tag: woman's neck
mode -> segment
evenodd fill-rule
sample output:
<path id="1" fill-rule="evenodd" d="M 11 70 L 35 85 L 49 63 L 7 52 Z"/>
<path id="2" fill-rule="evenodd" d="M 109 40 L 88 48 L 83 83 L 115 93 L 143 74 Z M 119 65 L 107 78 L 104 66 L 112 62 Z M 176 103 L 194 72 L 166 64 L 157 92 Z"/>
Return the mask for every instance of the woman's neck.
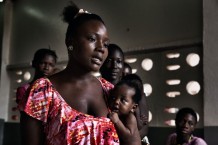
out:
<path id="1" fill-rule="evenodd" d="M 75 78 L 79 79 L 83 79 L 88 77 L 88 78 L 92 75 L 91 71 L 88 71 L 84 69 L 78 68 L 80 67 L 75 67 L 67 66 L 63 71 L 63 72 L 69 79 L 72 78 L 72 79 Z"/>

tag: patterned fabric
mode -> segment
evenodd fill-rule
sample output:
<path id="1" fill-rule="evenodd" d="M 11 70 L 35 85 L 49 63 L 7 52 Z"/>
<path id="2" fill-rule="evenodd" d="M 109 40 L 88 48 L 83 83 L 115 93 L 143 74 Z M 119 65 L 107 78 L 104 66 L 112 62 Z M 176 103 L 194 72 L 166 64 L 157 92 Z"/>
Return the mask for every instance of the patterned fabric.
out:
<path id="1" fill-rule="evenodd" d="M 192 136 L 188 143 L 182 145 L 207 145 L 207 143 L 202 139 L 198 137 Z M 178 134 L 174 133 L 170 135 L 169 136 L 167 142 L 167 144 L 165 145 L 179 145 L 176 143 L 176 139 L 177 135 Z"/>
<path id="2" fill-rule="evenodd" d="M 23 98 L 27 96 L 26 92 L 27 94 L 28 89 L 30 86 L 30 84 L 28 83 L 26 84 L 25 84 L 17 88 L 16 95 L 16 103 L 19 105 L 17 106 L 19 110 L 23 110 L 23 108 L 22 104 L 26 103 L 25 102 L 21 102 L 25 100 L 25 99 Z"/>
<path id="3" fill-rule="evenodd" d="M 114 85 L 109 82 L 103 78 L 101 76 L 99 79 L 102 84 L 104 90 L 105 89 L 107 93 L 109 89 L 110 90 L 114 88 Z"/>
<path id="4" fill-rule="evenodd" d="M 103 87 L 104 93 L 106 94 L 104 94 L 107 107 L 108 105 L 109 107 L 109 102 L 110 102 L 108 97 L 109 95 L 109 90 L 113 89 L 114 87 L 115 86 L 103 78 L 101 77 L 97 78 L 99 79 Z"/>
<path id="5" fill-rule="evenodd" d="M 45 78 L 41 78 L 35 82 L 32 86 L 24 111 L 29 115 L 36 119 L 42 121 L 44 125 L 44 131 L 46 135 L 46 145 L 106 145 L 119 145 L 119 140 L 114 126 L 109 119 L 104 117 L 96 118 L 90 115 L 82 113 L 70 107 L 55 89 L 49 80 Z M 112 89 L 108 86 L 112 86 L 106 84 L 107 88 L 105 87 L 105 83 L 102 81 L 103 88 L 107 89 Z"/>

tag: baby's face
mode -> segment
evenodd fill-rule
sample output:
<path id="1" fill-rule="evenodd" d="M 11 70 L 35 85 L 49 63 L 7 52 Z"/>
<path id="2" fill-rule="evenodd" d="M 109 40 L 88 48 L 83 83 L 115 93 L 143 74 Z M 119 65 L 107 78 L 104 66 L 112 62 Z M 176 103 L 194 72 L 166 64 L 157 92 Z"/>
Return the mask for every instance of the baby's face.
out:
<path id="1" fill-rule="evenodd" d="M 118 113 L 120 115 L 126 115 L 130 113 L 131 110 L 132 112 L 135 105 L 134 100 L 133 102 L 133 97 L 135 94 L 135 89 L 125 84 L 122 85 L 118 87 L 115 87 L 111 95 L 112 99 L 112 105 L 111 110 Z"/>

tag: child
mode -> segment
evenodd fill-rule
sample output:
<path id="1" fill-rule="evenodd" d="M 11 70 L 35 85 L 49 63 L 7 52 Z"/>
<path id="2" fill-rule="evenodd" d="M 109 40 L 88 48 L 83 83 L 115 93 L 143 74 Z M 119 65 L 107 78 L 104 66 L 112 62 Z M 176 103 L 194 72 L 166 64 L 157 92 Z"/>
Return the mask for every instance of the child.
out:
<path id="1" fill-rule="evenodd" d="M 141 98 L 141 92 L 138 86 L 133 82 L 127 80 L 125 81 L 121 81 L 115 85 L 115 86 L 110 95 L 111 101 L 112 99 L 110 106 L 112 111 L 109 115 L 110 118 L 114 124 L 118 134 L 120 141 L 121 145 L 141 145 L 141 141 L 140 136 L 137 125 L 137 121 L 135 117 L 134 113 L 138 105 L 138 103 Z"/>
<path id="2" fill-rule="evenodd" d="M 146 99 L 146 98 L 143 87 L 143 83 L 140 77 L 136 74 L 129 74 L 125 76 L 123 76 L 122 80 L 128 80 L 137 84 L 141 91 L 141 98 L 138 104 L 138 106 L 135 112 L 135 114 L 137 122 L 138 129 L 142 140 L 142 145 L 148 145 L 150 144 L 148 138 L 147 139 L 148 129 L 148 105 Z"/>
<path id="3" fill-rule="evenodd" d="M 34 57 L 32 61 L 32 67 L 34 68 L 35 72 L 34 76 L 32 81 L 25 84 L 17 88 L 16 97 L 16 101 L 18 105 L 18 108 L 22 107 L 20 106 L 19 106 L 21 99 L 26 93 L 29 87 L 33 82 L 39 78 L 44 77 L 46 77 L 52 75 L 55 67 L 55 65 L 57 61 L 57 56 L 55 52 L 55 51 L 45 48 L 41 48 L 35 52 Z"/>
<path id="4" fill-rule="evenodd" d="M 193 136 L 193 133 L 195 129 L 195 127 L 197 123 L 197 116 L 195 112 L 192 108 L 187 108 L 189 107 L 180 109 L 176 115 L 176 120 L 175 118 L 176 124 L 176 133 L 171 134 L 168 138 L 167 143 L 166 145 L 202 145 L 207 145 L 205 141 L 199 137 Z"/>

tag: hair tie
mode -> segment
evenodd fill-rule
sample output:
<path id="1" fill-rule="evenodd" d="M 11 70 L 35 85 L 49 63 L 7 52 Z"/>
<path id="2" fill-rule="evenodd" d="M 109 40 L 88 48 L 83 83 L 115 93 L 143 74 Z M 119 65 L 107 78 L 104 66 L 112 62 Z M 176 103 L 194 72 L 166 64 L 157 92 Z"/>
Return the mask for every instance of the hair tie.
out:
<path id="1" fill-rule="evenodd" d="M 87 11 L 82 10 L 84 9 L 80 9 L 76 15 L 74 16 L 74 20 L 76 18 L 80 15 L 84 13 L 90 14 L 92 14 Z"/>

